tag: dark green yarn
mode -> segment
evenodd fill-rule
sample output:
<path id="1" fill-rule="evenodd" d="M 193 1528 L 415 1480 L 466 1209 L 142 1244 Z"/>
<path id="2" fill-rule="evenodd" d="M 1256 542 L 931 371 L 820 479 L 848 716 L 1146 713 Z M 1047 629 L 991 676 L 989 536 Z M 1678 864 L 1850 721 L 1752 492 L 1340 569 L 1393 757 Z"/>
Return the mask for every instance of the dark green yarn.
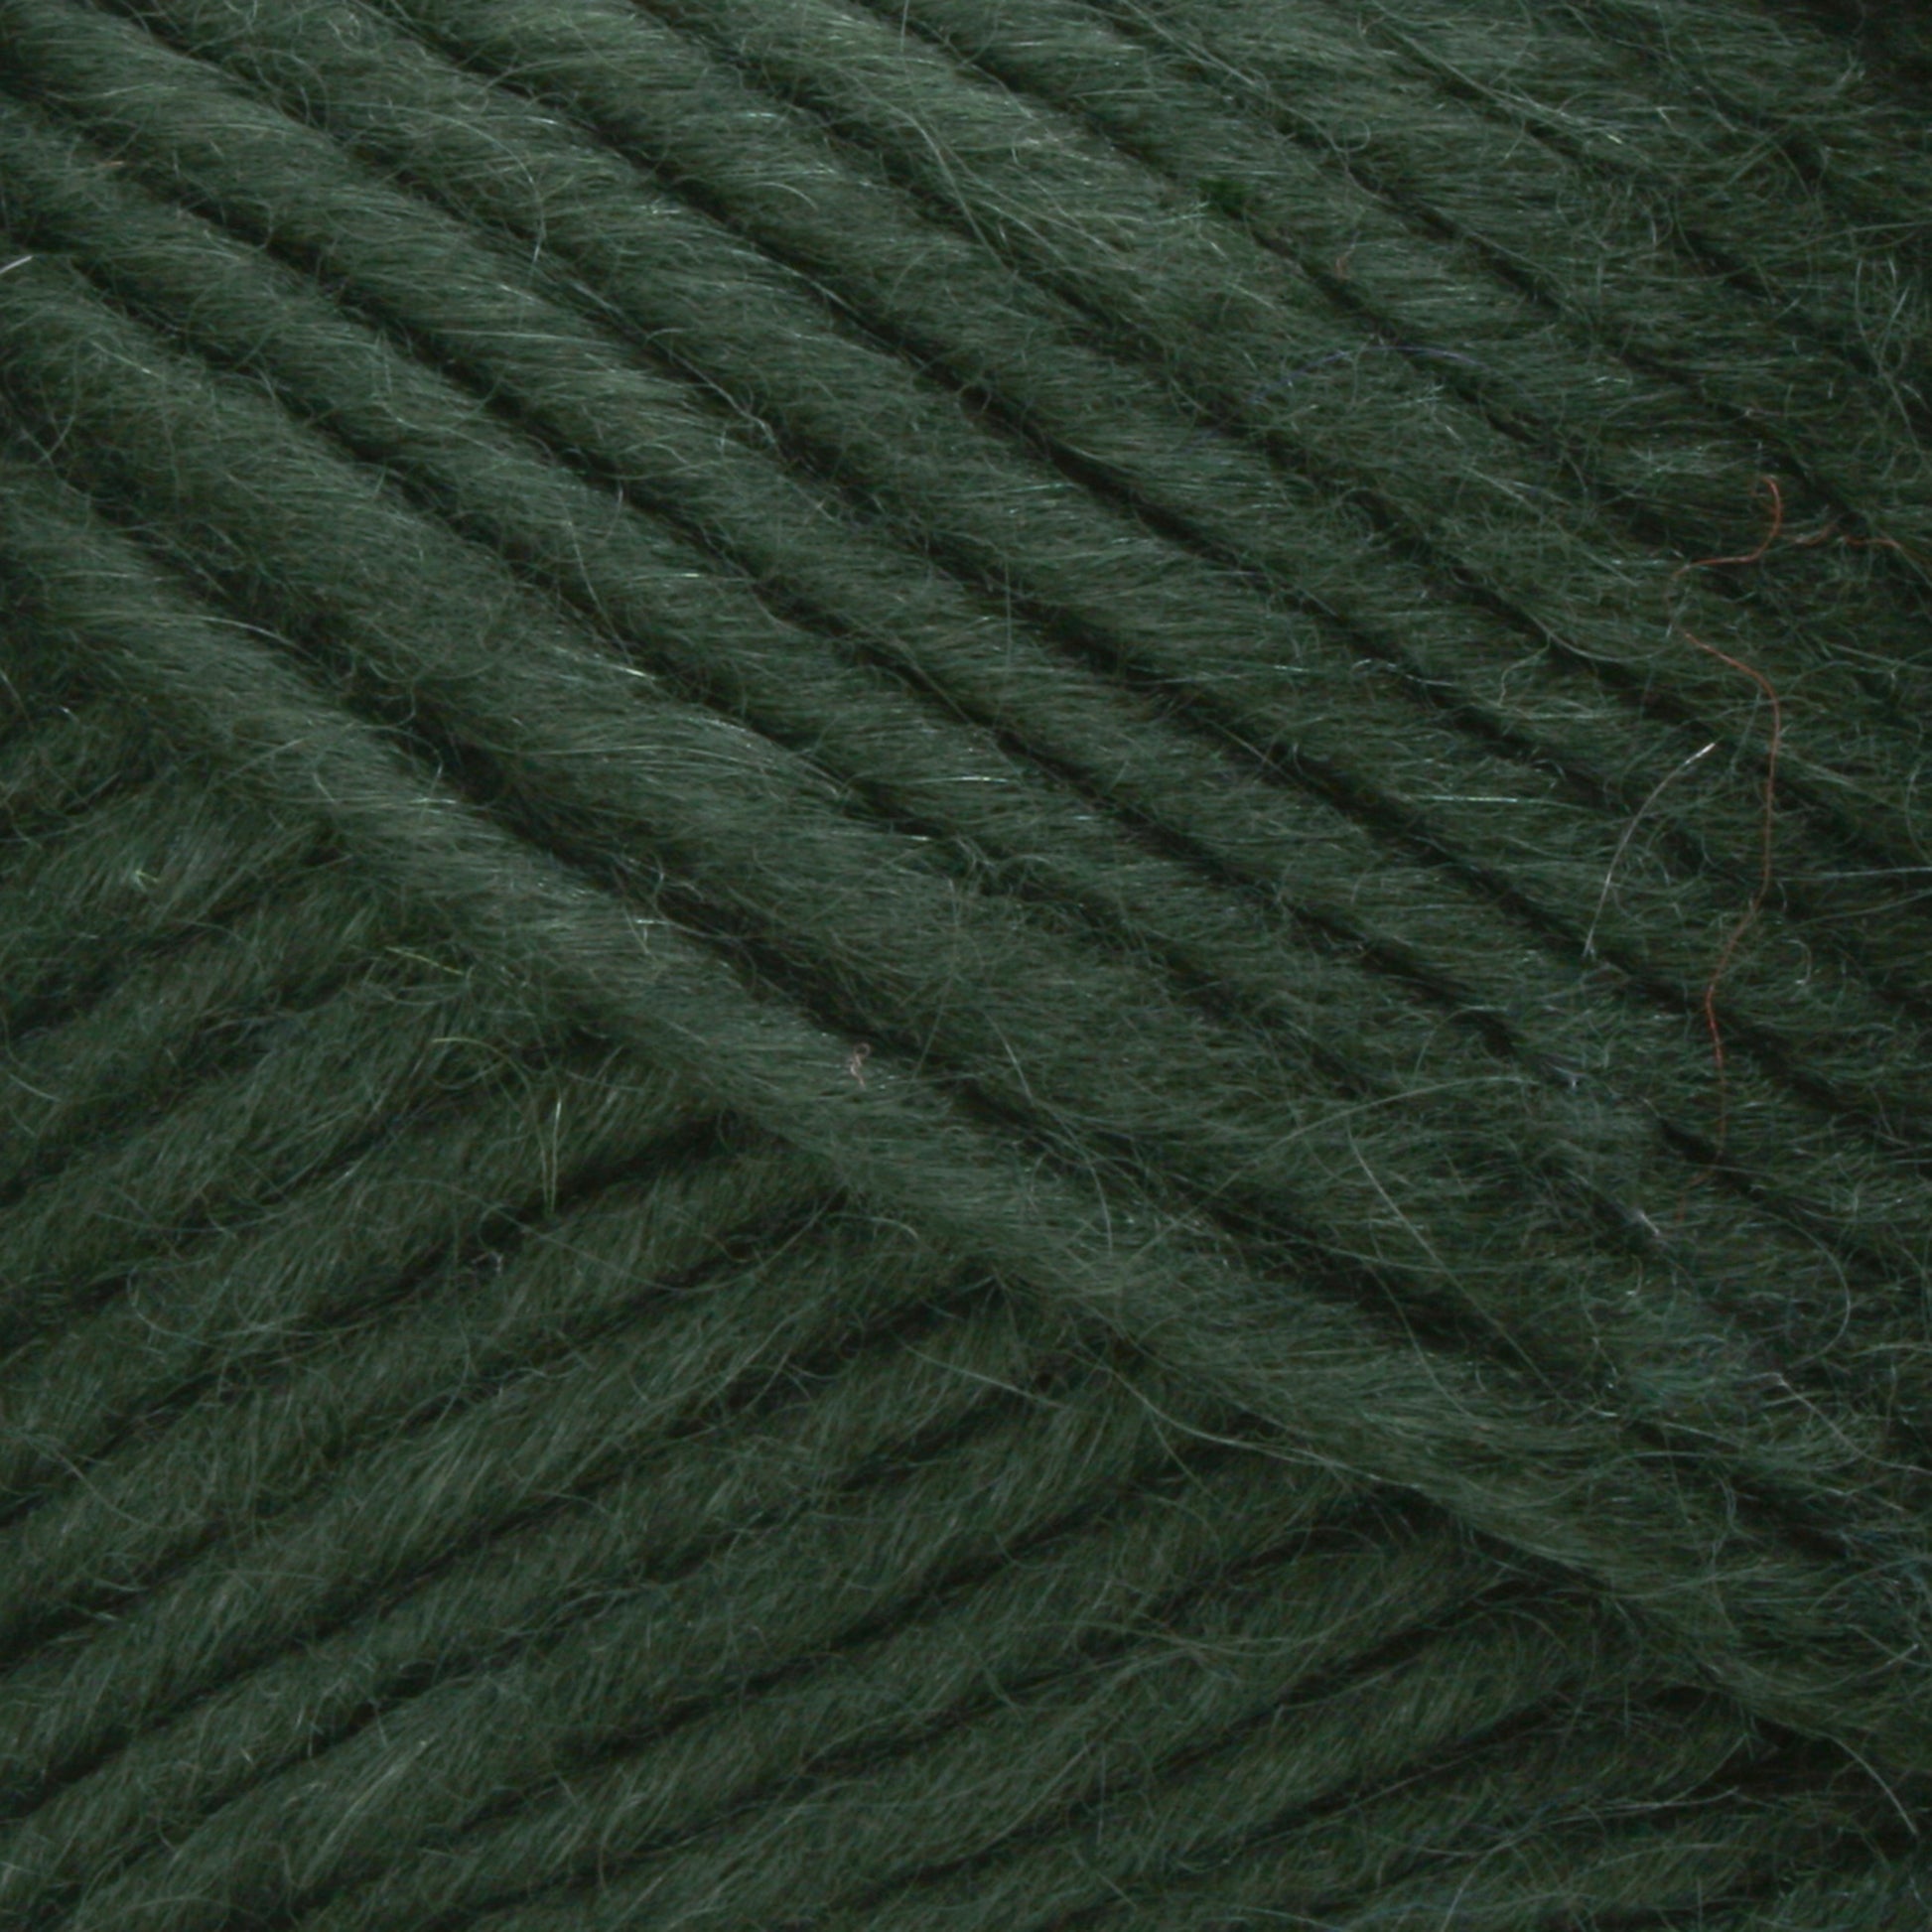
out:
<path id="1" fill-rule="evenodd" d="M 1595 897 L 1595 881 L 1601 880 L 1601 865 L 1608 855 L 1601 852 L 1592 857 L 1592 870 L 1587 874 L 1590 881 L 1590 897 Z M 1587 924 L 1587 913 L 1583 907 L 1583 893 L 1579 893 L 1579 909 L 1575 918 L 1575 925 L 1571 937 L 1575 937 L 1575 931 L 1581 931 Z M 1496 778 L 1491 778 L 1491 782 L 1515 782 L 1515 788 L 1521 791 L 1522 785 L 1516 780 L 1521 780 L 1521 769 L 1512 769 L 1506 774 L 1502 774 Z M 1405 916 L 1411 919 L 1429 914 L 1416 905 L 1416 901 L 1412 896 Z M 1459 782 L 1472 782 L 1472 776 L 1466 772 L 1458 772 L 1455 778 L 1450 778 L 1449 782 L 1461 781 Z M 1889 1037 L 1889 1032 L 1883 1031 L 1883 1022 L 1877 1022 L 1874 1018 L 1874 1031 L 1883 1034 L 1883 1037 Z M 1496 815 L 1491 811 L 1484 811 L 1475 814 L 1492 822 Z M 1413 731 L 1409 719 L 1405 718 L 1405 736 Z M 439 120 L 439 125 L 461 125 L 453 120 Z M 1739 834 L 1749 836 L 1741 822 L 1738 826 Z M 1387 752 L 1387 756 L 1395 756 L 1392 743 Z M 1438 786 L 1444 782 L 1441 777 L 1437 779 Z M 1448 891 L 1449 887 L 1440 887 L 1439 891 Z M 1306 690 L 1303 690 L 1302 698 L 1306 700 Z M 1305 752 L 1299 751 L 1299 756 L 1306 756 Z M 1838 1205 L 1843 1208 L 1843 1198 Z M 1454 734 L 1449 734 L 1450 738 L 1454 738 Z M 1480 778 L 1476 778 L 1475 782 L 1480 782 Z M 204 109 L 207 102 L 203 102 Z M 1459 913 L 1461 908 L 1454 908 Z M 1355 708 L 1360 710 L 1360 705 Z M 1521 998 L 1521 993 L 1516 996 Z M 1521 847 L 1521 841 L 1517 842 Z M 1544 995 L 1545 998 L 1551 995 Z"/>
<path id="2" fill-rule="evenodd" d="M 1374 1032 L 1384 1032 L 1387 1027 L 1387 1020 L 1383 1016 L 1388 1009 L 1383 1009 L 1383 1015 L 1377 1015 L 1376 1025 L 1374 1023 Z M 1363 1046 L 1355 1049 L 1351 1056 L 1356 1060 L 1360 1060 L 1366 1051 L 1372 1051 L 1372 1047 L 1365 1041 Z M 1838 1301 L 1836 1301 L 1836 1295 L 1832 1295 L 1832 1303 L 1829 1304 L 1832 1306 L 1832 1319 L 1838 1319 Z M 1799 1264 L 1799 1262 L 1793 1262 L 1792 1266 L 1805 1266 L 1805 1264 Z M 932 741 L 927 733 L 927 744 Z M 1477 1078 L 1482 1078 L 1482 1074 L 1478 1074 Z M 1037 831 L 1037 826 L 1035 830 Z M 1195 951 L 1198 952 L 1198 947 Z"/>
<path id="3" fill-rule="evenodd" d="M 0 0 L 0 1001 L 11 1133 L 0 1150 L 0 1922 L 69 1927 L 844 1926 L 1915 1926 L 1923 1921 L 1927 1033 L 1932 1007 L 1918 805 L 1926 668 L 1925 141 L 1906 37 L 1829 6 L 1306 4 L 407 0 Z"/>
<path id="4" fill-rule="evenodd" d="M 1091 730 L 1092 721 L 1090 718 L 1086 723 L 1086 728 Z M 1581 927 L 1584 921 L 1580 914 L 1578 921 L 1579 928 Z M 1466 780 L 1466 777 L 1473 774 L 1464 774 Z M 1333 836 L 1332 831 L 1329 836 Z M 1444 890 L 1448 890 L 1447 886 Z M 1461 908 L 1457 908 L 1458 910 Z M 1490 815 L 1493 816 L 1493 814 Z"/>
<path id="5" fill-rule="evenodd" d="M 1539 1391 L 1503 1394 L 1505 1374 L 1431 1353 L 1393 1356 L 1366 1314 L 1327 1297 L 1284 1303 L 1244 1269 L 1213 1254 L 1153 1205 L 1137 1210 L 1123 1193 L 1091 1207 L 1077 1181 L 1021 1163 L 980 1124 L 927 1098 L 885 1053 L 874 1056 L 870 1087 L 854 1090 L 834 1041 L 744 998 L 689 943 L 594 897 L 590 887 L 537 865 L 451 795 L 401 768 L 392 753 L 258 648 L 174 610 L 158 580 L 133 607 L 136 562 L 70 521 L 59 562 L 26 512 L 41 485 L 19 471 L 8 504 L 8 548 L 18 570 L 35 557 L 44 598 L 102 641 L 120 632 L 118 660 L 203 733 L 248 748 L 256 772 L 294 751 L 296 798 L 321 803 L 342 832 L 444 907 L 460 906 L 473 941 L 560 986 L 569 1002 L 707 1078 L 756 1119 L 802 1133 L 869 1198 L 913 1206 L 969 1253 L 1076 1298 L 1136 1340 L 1156 1335 L 1218 1395 L 1317 1426 L 1320 1440 L 1368 1473 L 1414 1484 L 1533 1550 L 1621 1578 L 1627 1587 L 1696 1557 L 1698 1603 L 1663 1607 L 1664 1627 L 1764 1708 L 1835 1727 L 1860 1709 L 1846 1675 L 1865 1680 L 1860 1724 L 1907 1754 L 1919 1720 L 1911 1691 L 1898 1706 L 1878 1686 L 1893 1673 L 1900 1607 L 1873 1601 L 1878 1627 L 1867 1632 L 1815 1608 L 1827 1572 L 1795 1546 L 1773 1558 L 1760 1533 L 1739 1527 L 1728 1575 L 1704 1572 L 1710 1538 L 1726 1536 L 1707 1501 L 1647 1483 L 1597 1424 L 1557 1412 Z M 1409 1419 L 1399 1439 L 1370 1429 L 1371 1391 Z M 1775 1653 L 1799 1633 L 1816 1654 L 1793 1674 Z M 622 982 L 647 932 L 647 981 L 634 992 Z M 1115 1239 L 1101 1256 L 1082 1252 L 1084 1231 L 1106 1225 Z"/>
<path id="6" fill-rule="evenodd" d="M 1021 924 L 995 926 L 987 944 L 1004 952 L 1058 1003 L 1073 989 L 1096 1011 L 1109 1007 L 1135 1016 L 1137 1030 L 1148 1037 L 1145 1064 L 1149 1099 L 1140 1113 L 1116 1128 L 1102 1109 L 1109 1103 L 1097 1086 L 1080 1087 L 1084 1069 L 1078 1059 L 1069 1059 L 1054 1037 L 1051 1011 L 1030 1011 L 1000 986 L 990 1017 L 991 1037 L 976 1038 L 962 1030 L 969 1013 L 948 1017 L 948 1032 L 932 1030 L 925 1047 L 934 1059 L 943 1056 L 949 1034 L 977 1058 L 997 1064 L 998 1042 L 1025 1048 L 1035 1074 L 1050 1068 L 1057 1086 L 1084 1101 L 1089 1120 L 1128 1143 L 1161 1149 L 1165 1139 L 1171 1165 L 1185 1175 L 1189 1159 L 1205 1183 L 1216 1180 L 1224 1193 L 1250 1189 L 1262 1200 L 1295 1202 L 1298 1194 L 1311 1205 L 1301 1210 L 1304 1218 L 1311 1211 L 1330 1225 L 1386 1196 L 1387 1183 L 1364 1168 L 1356 1185 L 1361 1205 L 1353 1206 L 1328 1169 L 1333 1165 L 1311 1121 L 1300 1116 L 1266 1120 L 1251 1129 L 1237 1119 L 1204 1122 L 1193 1130 L 1191 1147 L 1167 1122 L 1183 1120 L 1176 1086 L 1157 1084 L 1164 1069 L 1192 1086 L 1211 1076 L 1218 1059 L 1231 1085 L 1242 1062 L 1224 1055 L 1211 1034 L 1200 1028 L 1171 1034 L 1165 1041 L 1155 1030 L 1161 1021 L 1151 993 L 1118 975 L 1111 981 L 1087 970 L 1083 989 L 1079 962 L 1035 948 Z M 839 926 L 853 931 L 862 911 L 860 869 L 883 873 L 890 859 L 882 846 L 879 866 L 868 868 L 862 847 L 858 863 L 801 875 L 798 892 L 780 909 L 776 924 L 794 934 L 813 936 L 817 928 L 814 899 L 833 909 Z M 922 930 L 915 926 L 901 934 L 879 922 L 869 949 L 873 975 L 886 960 L 903 960 L 905 973 L 926 972 L 935 986 L 941 975 L 986 974 L 943 951 L 950 930 L 971 933 L 948 899 L 943 913 Z M 1509 1212 L 1539 1211 L 1536 1201 L 1496 1203 L 1477 1192 L 1474 1175 L 1462 1184 L 1472 1197 L 1459 1230 L 1445 1218 L 1445 1205 L 1418 1206 L 1426 1254 L 1450 1244 L 1466 1254 L 1476 1247 L 1482 1220 Z M 917 916 L 909 878 L 903 874 L 890 880 L 893 922 L 905 924 Z M 890 1023 L 892 1007 L 880 999 L 922 998 L 913 979 L 905 993 L 888 990 L 875 976 L 865 983 L 877 1017 Z M 1263 1153 L 1264 1137 L 1281 1138 L 1293 1144 L 1298 1164 L 1291 1169 Z M 1589 1291 L 1591 1337 L 1613 1316 L 1599 1311 L 1614 1290 Z M 406 595 L 400 574 L 390 579 L 391 596 L 372 598 L 392 621 Z M 1473 1167 L 1466 1144 L 1472 1140 L 1474 1122 L 1466 1100 L 1457 1101 L 1459 1130 L 1465 1144 L 1460 1161 Z M 1373 1132 L 1378 1140 L 1393 1130 L 1373 1122 L 1365 1129 L 1358 1111 L 1344 1117 L 1351 1138 Z M 1411 1092 L 1396 1124 L 1407 1140 L 1411 1116 L 1425 1111 L 1421 1092 Z M 1118 1086 L 1127 1065 L 1116 1052 L 1106 1070 L 1117 1110 L 1123 1097 Z M 450 578 L 436 601 L 443 613 L 460 610 L 458 580 Z M 363 560 L 379 554 L 374 530 L 354 537 Z M 840 935 L 828 929 L 820 951 L 835 954 Z M 1255 1179 L 1228 1171 L 1231 1157 L 1256 1173 Z M 719 875 L 724 894 L 745 891 L 735 880 Z M 423 677 L 412 686 L 418 701 L 434 688 Z M 767 903 L 760 891 L 743 901 L 751 908 Z M 807 821 L 794 809 L 791 820 L 794 835 Z M 1554 1224 L 1546 1237 L 1552 1247 L 1564 1237 Z M 259 459 L 246 467 L 256 476 L 263 474 Z M 586 731 L 596 729 L 588 709 L 584 713 Z M 1699 1333 L 1693 1345 L 1708 1349 L 1708 1339 Z M 1779 1481 L 1775 1467 L 1760 1479 Z M 1589 1265 L 1580 1253 L 1572 1267 Z M 964 1000 L 954 1000 L 954 1008 L 965 1010 Z M 549 716 L 559 716 L 560 707 L 552 705 Z M 1708 1427 L 1715 1414 L 1699 1418 Z M 1403 1265 L 1393 1257 L 1384 1267 Z M 836 837 L 843 827 L 828 826 Z M 1317 1184 L 1324 1192 L 1310 1196 Z"/>
<path id="7" fill-rule="evenodd" d="M 1232 1751 L 1198 1761 L 1192 1778 L 1200 1803 L 1172 1815 L 1179 1832 L 1193 1831 L 1181 1858 L 1190 1879 L 1161 1896 L 1162 1920 L 1176 1927 L 1208 1926 L 1251 1912 L 1303 1909 L 1322 1923 L 1345 1923 L 1393 1908 L 1388 1889 L 1424 1862 L 1423 1848 L 1474 1832 L 1478 1858 L 1497 1849 L 1483 1822 L 1501 1813 L 1554 1829 L 1585 1790 L 1604 1824 L 1666 1789 L 1690 1789 L 1725 1766 L 1737 1777 L 1753 1762 L 1749 1741 L 1713 1710 L 1670 1696 L 1639 1712 L 1626 1693 L 1565 1705 L 1564 1728 L 1552 1723 L 1548 1706 L 1527 1723 L 1510 1723 L 1440 1770 L 1407 1780 L 1373 1803 L 1321 1802 L 1289 1834 L 1268 1834 L 1266 1824 L 1305 1766 L 1285 1757 L 1274 1727 L 1256 1726 Z M 1153 1888 L 1137 1900 L 1131 1870 L 1109 1870 L 1107 1896 L 1091 1900 L 1091 1848 L 1104 1844 L 1104 1811 L 1096 1805 L 1082 1839 L 1046 1838 L 997 1877 L 969 1867 L 883 1901 L 871 1924 L 982 1923 L 1044 1924 L 1058 1899 L 1077 1899 L 1088 1908 L 1078 1922 L 1106 1926 L 1133 1923 Z M 1362 1750 L 1365 1711 L 1346 1699 L 1312 1712 L 1318 1749 Z M 1432 1652 L 1417 1651 L 1403 1723 L 1423 1717 L 1433 1690 Z M 1636 1884 L 1664 1877 L 1656 1862 L 1623 1859 L 1624 1869 Z M 1541 1647 L 1510 1631 L 1527 1663 Z M 1525 1885 L 1516 1903 L 1533 1906 L 1535 1891 Z"/>

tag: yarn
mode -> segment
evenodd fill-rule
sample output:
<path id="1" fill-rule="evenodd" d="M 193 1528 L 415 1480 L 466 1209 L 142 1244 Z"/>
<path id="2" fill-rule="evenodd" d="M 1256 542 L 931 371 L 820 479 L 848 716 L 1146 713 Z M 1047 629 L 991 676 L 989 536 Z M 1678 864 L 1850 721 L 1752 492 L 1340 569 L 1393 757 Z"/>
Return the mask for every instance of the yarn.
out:
<path id="1" fill-rule="evenodd" d="M 0 1000 L 9 1126 L 0 1166 L 0 1924 L 93 1932 L 608 1927 L 1889 1927 L 1925 1920 L 1932 1374 L 1924 1339 L 1932 1001 L 1919 806 L 1932 577 L 1924 53 L 1911 26 L 1836 4 L 1106 0 L 0 0 Z"/>

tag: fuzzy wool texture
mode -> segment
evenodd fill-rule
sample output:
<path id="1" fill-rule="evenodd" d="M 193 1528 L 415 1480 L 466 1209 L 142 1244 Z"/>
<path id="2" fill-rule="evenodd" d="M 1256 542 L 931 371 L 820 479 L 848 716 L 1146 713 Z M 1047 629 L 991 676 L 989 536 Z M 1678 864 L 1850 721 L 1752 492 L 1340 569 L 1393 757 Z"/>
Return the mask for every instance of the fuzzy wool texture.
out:
<path id="1" fill-rule="evenodd" d="M 1919 1932 L 1932 1921 L 1932 28 L 1918 9 L 1815 0 L 0 0 L 0 1932 Z"/>

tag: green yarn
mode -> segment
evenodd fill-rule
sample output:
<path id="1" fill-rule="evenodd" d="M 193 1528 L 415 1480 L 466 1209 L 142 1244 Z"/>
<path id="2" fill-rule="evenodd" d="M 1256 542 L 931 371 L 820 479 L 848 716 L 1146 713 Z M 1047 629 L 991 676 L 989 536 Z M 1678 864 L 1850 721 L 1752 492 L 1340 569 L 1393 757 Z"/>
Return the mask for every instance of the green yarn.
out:
<path id="1" fill-rule="evenodd" d="M 1840 2 L 1414 0 L 0 0 L 0 1924 L 77 1932 L 578 1932 L 578 1928 L 1713 1928 L 1902 1932 L 1926 1917 L 1932 1027 L 1921 799 L 1932 604 L 1926 48 L 1914 24 Z"/>

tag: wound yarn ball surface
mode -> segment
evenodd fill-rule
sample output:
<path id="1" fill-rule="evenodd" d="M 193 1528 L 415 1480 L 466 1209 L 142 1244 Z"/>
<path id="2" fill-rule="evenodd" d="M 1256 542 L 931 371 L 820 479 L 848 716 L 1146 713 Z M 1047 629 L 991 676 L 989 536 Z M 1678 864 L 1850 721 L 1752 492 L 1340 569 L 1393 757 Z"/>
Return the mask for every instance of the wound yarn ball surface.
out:
<path id="1" fill-rule="evenodd" d="M 1805 0 L 0 0 L 0 1928 L 13 1932 L 1914 1932 L 1932 1920 L 1932 42 L 1910 11 Z"/>

